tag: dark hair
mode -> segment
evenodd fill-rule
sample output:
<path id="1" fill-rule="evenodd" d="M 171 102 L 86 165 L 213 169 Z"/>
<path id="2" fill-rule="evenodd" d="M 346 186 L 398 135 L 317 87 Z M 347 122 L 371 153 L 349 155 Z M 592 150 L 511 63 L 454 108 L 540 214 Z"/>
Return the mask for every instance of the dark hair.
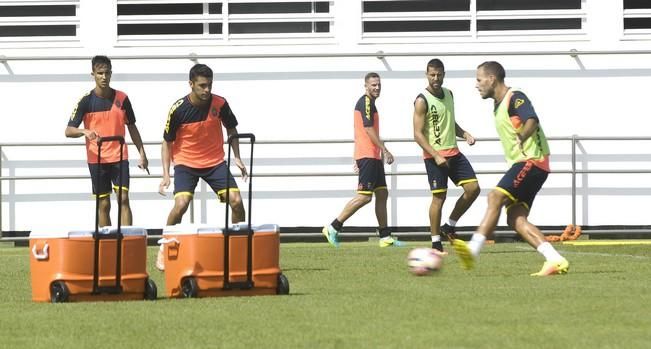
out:
<path id="1" fill-rule="evenodd" d="M 111 70 L 112 68 L 111 60 L 106 56 L 102 55 L 97 55 L 92 58 L 91 63 L 92 67 L 91 67 L 94 71 L 95 66 L 98 65 L 107 65 L 108 69 Z"/>
<path id="2" fill-rule="evenodd" d="M 430 67 L 434 69 L 440 68 L 444 70 L 445 70 L 443 62 L 439 59 L 437 58 L 433 58 L 435 59 L 431 59 L 427 64 L 427 68 L 431 68 Z"/>
<path id="3" fill-rule="evenodd" d="M 380 78 L 379 74 L 374 72 L 370 72 L 366 74 L 364 80 L 366 82 L 368 82 L 369 79 L 374 78 Z"/>
<path id="4" fill-rule="evenodd" d="M 197 76 L 201 76 L 210 79 L 214 78 L 213 77 L 213 72 L 211 68 L 204 64 L 196 64 L 190 69 L 189 76 L 189 80 L 194 81 Z"/>
<path id="5" fill-rule="evenodd" d="M 495 76 L 498 81 L 503 82 L 504 82 L 505 76 L 506 74 L 504 69 L 502 65 L 499 63 L 495 61 L 486 61 L 478 66 L 478 69 L 481 68 L 485 70 L 488 74 L 493 75 Z"/>

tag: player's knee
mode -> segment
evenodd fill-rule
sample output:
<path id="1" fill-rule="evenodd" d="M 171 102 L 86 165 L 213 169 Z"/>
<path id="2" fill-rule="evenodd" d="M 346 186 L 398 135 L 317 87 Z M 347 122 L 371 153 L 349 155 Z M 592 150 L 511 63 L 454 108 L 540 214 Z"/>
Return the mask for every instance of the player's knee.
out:
<path id="1" fill-rule="evenodd" d="M 109 211 L 111 206 L 110 201 L 110 196 L 106 196 L 101 198 L 100 197 L 98 207 L 100 211 L 104 212 Z"/>
<path id="2" fill-rule="evenodd" d="M 489 205 L 501 205 L 504 199 L 504 194 L 497 190 L 492 190 L 488 195 L 488 201 Z"/>
<path id="3" fill-rule="evenodd" d="M 381 201 L 386 201 L 388 198 L 388 190 L 383 188 L 384 189 L 379 189 L 374 192 L 374 193 L 376 200 Z"/>
<path id="4" fill-rule="evenodd" d="M 527 220 L 520 216 L 514 216 L 511 215 L 507 216 L 507 225 L 512 229 L 519 231 L 520 229 L 526 221 Z"/>
<path id="5" fill-rule="evenodd" d="M 438 193 L 433 193 L 432 196 L 432 205 L 437 205 L 442 206 L 446 200 L 447 196 L 447 192 L 440 192 Z"/>
<path id="6" fill-rule="evenodd" d="M 175 213 L 182 215 L 186 212 L 189 206 L 192 197 L 188 196 L 180 196 L 175 199 L 175 204 L 173 209 Z"/>
<path id="7" fill-rule="evenodd" d="M 480 193 L 481 190 L 479 186 L 478 182 L 472 182 L 463 187 L 466 194 L 470 197 L 474 199 L 477 198 Z"/>
<path id="8" fill-rule="evenodd" d="M 128 192 L 124 190 L 122 191 L 122 195 L 118 195 L 119 197 L 120 203 L 124 206 L 128 206 L 129 204 L 129 199 Z"/>
<path id="9" fill-rule="evenodd" d="M 232 209 L 243 209 L 243 202 L 241 196 L 242 195 L 233 195 L 230 199 L 229 197 L 230 202 L 229 203 Z"/>
<path id="10" fill-rule="evenodd" d="M 370 195 L 358 194 L 355 199 L 357 201 L 358 205 L 363 206 L 371 202 L 372 198 L 372 196 Z"/>

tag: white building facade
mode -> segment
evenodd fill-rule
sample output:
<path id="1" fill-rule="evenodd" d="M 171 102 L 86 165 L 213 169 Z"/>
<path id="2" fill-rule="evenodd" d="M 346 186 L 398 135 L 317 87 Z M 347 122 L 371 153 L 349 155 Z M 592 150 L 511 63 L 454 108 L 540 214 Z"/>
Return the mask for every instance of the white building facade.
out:
<path id="1" fill-rule="evenodd" d="M 2 180 L 2 230 L 65 229 L 94 225 L 94 203 L 81 141 L 65 139 L 64 130 L 77 100 L 94 86 L 89 58 L 100 53 L 113 58 L 112 87 L 125 91 L 130 97 L 151 164 L 152 176 L 141 173 L 132 154 L 130 192 L 135 225 L 160 229 L 164 224 L 173 199 L 156 194 L 160 177 L 160 142 L 167 113 L 173 102 L 189 92 L 187 72 L 196 61 L 210 65 L 216 74 L 212 92 L 227 98 L 239 122 L 238 131 L 255 133 L 259 144 L 255 145 L 253 223 L 276 223 L 286 227 L 320 226 L 331 221 L 355 192 L 356 178 L 352 172 L 352 140 L 354 103 L 363 93 L 363 75 L 372 70 L 382 75 L 383 92 L 377 103 L 381 119 L 381 134 L 396 157 L 396 164 L 387 167 L 390 196 L 390 226 L 427 226 L 430 195 L 419 148 L 412 140 L 413 100 L 426 85 L 424 73 L 427 60 L 437 57 L 446 64 L 445 86 L 454 91 L 458 123 L 480 140 L 474 147 L 460 146 L 478 171 L 483 194 L 458 224 L 466 226 L 478 226 L 485 208 L 485 196 L 506 169 L 493 125 L 491 101 L 482 100 L 475 89 L 475 66 L 487 60 L 498 60 L 507 69 L 507 85 L 521 88 L 529 96 L 551 141 L 553 172 L 533 206 L 532 221 L 541 225 L 646 225 L 644 210 L 651 191 L 646 170 L 651 168 L 647 87 L 651 76 L 651 2 L 624 0 L 519 0 L 364 1 L 358 0 L 311 1 L 89 0 L 0 0 L 0 99 L 2 103 L 0 136 Z M 197 188 L 194 209 L 183 220 L 223 225 L 223 207 L 203 184 Z M 375 226 L 374 212 L 370 204 L 350 219 L 346 225 Z M 443 213 L 446 218 L 460 192 L 452 187 Z M 246 195 L 247 183 L 237 182 Z"/>

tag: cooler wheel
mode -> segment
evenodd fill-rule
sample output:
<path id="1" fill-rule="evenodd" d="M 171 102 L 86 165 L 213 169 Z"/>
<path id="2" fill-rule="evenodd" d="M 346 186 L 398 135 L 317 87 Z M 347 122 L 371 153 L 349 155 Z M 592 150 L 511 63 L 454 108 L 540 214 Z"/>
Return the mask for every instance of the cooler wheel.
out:
<path id="1" fill-rule="evenodd" d="M 147 278 L 145 282 L 145 286 L 144 297 L 145 300 L 156 300 L 157 298 L 157 287 L 153 280 L 151 278 Z"/>
<path id="2" fill-rule="evenodd" d="M 289 294 L 290 289 L 289 282 L 286 276 L 281 273 L 278 275 L 277 286 L 277 294 L 284 295 L 285 295 Z"/>
<path id="3" fill-rule="evenodd" d="M 50 288 L 51 302 L 54 303 L 58 303 L 67 302 L 69 298 L 69 291 L 66 285 L 63 281 L 55 281 L 51 284 Z"/>
<path id="4" fill-rule="evenodd" d="M 198 295 L 198 285 L 196 279 L 192 277 L 187 277 L 185 278 L 184 278 L 181 284 L 182 292 L 183 296 L 186 298 L 196 298 Z"/>

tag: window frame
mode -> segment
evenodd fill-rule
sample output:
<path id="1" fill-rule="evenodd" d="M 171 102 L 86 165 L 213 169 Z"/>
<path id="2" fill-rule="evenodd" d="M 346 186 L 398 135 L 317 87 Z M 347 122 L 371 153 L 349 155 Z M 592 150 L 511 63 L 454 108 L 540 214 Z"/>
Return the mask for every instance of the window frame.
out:
<path id="1" fill-rule="evenodd" d="M 330 0 L 330 13 L 266 13 L 244 14 L 229 14 L 228 5 L 237 3 L 314 2 L 302 0 L 187 0 L 115 0 L 116 29 L 119 24 L 131 24 L 170 23 L 203 23 L 204 29 L 202 34 L 123 35 L 116 35 L 115 47 L 138 46 L 198 46 L 211 45 L 224 46 L 231 45 L 282 44 L 300 44 L 335 43 L 334 18 L 334 11 L 335 1 Z M 232 23 L 270 23 L 329 22 L 330 32 L 294 33 L 231 33 L 228 26 Z M 203 14 L 185 15 L 117 15 L 117 4 L 162 4 L 164 3 L 198 3 L 203 4 Z M 208 14 L 208 3 L 222 3 L 222 14 Z M 215 23 L 222 24 L 222 33 L 209 34 L 208 25 Z"/>
<path id="2" fill-rule="evenodd" d="M 468 43 L 526 41 L 565 41 L 588 40 L 586 25 L 587 11 L 582 3 L 582 9 L 560 10 L 503 10 L 479 11 L 476 7 L 476 1 L 470 1 L 469 11 L 389 12 L 376 12 L 368 13 L 362 12 L 361 22 L 370 21 L 384 21 L 397 18 L 405 20 L 444 20 L 457 19 L 470 21 L 470 30 L 466 31 L 416 32 L 406 32 L 362 33 L 361 43 L 424 43 L 451 42 Z M 478 21 L 484 20 L 535 19 L 572 19 L 578 17 L 581 21 L 581 29 L 518 30 L 501 30 L 489 31 L 477 29 Z M 392 1 L 390 0 L 374 0 L 378 1 Z"/>
<path id="3" fill-rule="evenodd" d="M 647 40 L 651 40 L 651 28 L 641 29 L 626 29 L 624 23 L 626 19 L 633 18 L 647 18 L 651 19 L 651 4 L 648 9 L 623 9 L 622 24 L 621 31 L 622 29 L 622 36 L 621 40 L 624 41 Z"/>
<path id="4" fill-rule="evenodd" d="M 40 5 L 57 6 L 75 6 L 75 16 L 30 16 L 8 17 L 0 17 L 1 25 L 6 26 L 75 26 L 75 36 L 65 36 L 0 36 L 0 48 L 29 48 L 52 47 L 81 47 L 80 30 L 80 19 L 79 14 L 80 0 L 12 0 L 0 2 L 0 8 L 7 6 L 36 6 Z"/>

